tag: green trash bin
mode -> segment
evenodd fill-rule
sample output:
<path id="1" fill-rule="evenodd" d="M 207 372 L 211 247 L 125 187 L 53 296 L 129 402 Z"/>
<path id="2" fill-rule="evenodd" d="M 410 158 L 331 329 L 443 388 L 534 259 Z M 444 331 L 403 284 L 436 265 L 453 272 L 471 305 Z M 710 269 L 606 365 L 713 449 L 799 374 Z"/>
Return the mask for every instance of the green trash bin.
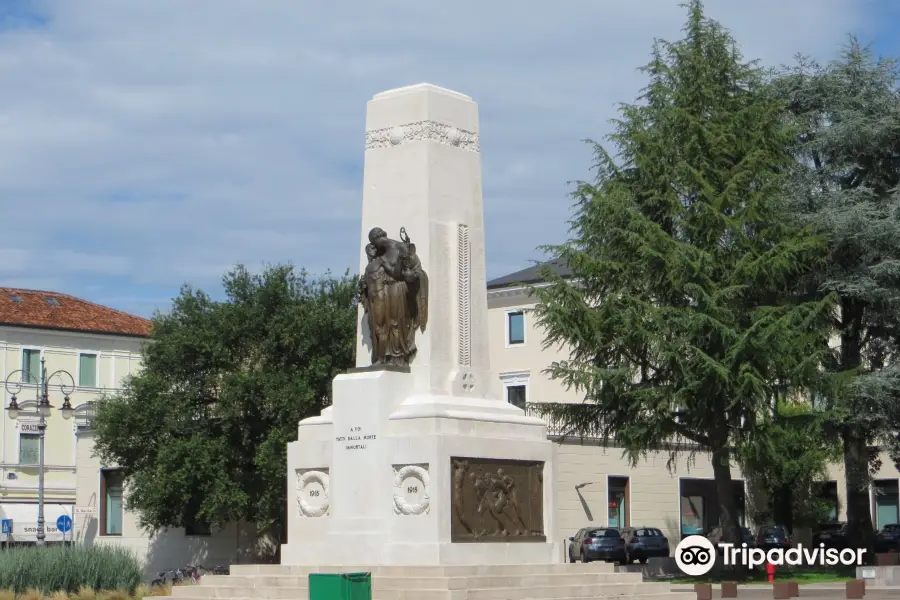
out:
<path id="1" fill-rule="evenodd" d="M 325 573 L 310 573 L 308 577 L 309 585 L 309 600 L 371 600 L 371 573 L 367 572 L 362 573 L 339 573 L 335 574 Z"/>

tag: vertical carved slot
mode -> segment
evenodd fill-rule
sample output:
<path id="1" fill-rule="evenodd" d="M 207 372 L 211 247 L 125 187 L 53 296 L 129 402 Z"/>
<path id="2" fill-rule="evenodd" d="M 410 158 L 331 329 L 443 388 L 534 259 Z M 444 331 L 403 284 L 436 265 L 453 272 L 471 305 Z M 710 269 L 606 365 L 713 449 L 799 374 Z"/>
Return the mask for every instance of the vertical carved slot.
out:
<path id="1" fill-rule="evenodd" d="M 458 229 L 458 320 L 459 341 L 458 356 L 458 361 L 461 366 L 471 366 L 471 257 L 469 233 L 468 225 L 459 224 Z"/>

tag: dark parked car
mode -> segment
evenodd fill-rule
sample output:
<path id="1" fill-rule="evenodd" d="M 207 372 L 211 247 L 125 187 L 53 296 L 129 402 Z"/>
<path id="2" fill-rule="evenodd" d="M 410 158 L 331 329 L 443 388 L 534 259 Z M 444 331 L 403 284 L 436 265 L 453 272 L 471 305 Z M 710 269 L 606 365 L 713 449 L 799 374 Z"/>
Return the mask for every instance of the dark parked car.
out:
<path id="1" fill-rule="evenodd" d="M 882 530 L 877 533 L 875 542 L 876 552 L 881 552 L 900 551 L 900 524 L 890 524 L 885 526 Z"/>
<path id="2" fill-rule="evenodd" d="M 643 564 L 651 557 L 668 557 L 670 552 L 668 540 L 658 528 L 646 527 L 627 527 L 622 530 L 622 538 L 625 540 L 629 563 L 637 560 Z"/>
<path id="3" fill-rule="evenodd" d="M 821 524 L 813 536 L 812 541 L 813 546 L 817 546 L 821 544 L 828 548 L 833 548 L 842 549 L 847 547 L 847 538 L 846 523 L 840 522 L 829 523 Z"/>
<path id="4" fill-rule="evenodd" d="M 756 546 L 765 551 L 773 549 L 787 549 L 791 547 L 791 538 L 785 526 L 781 525 L 771 525 L 760 528 L 756 541 Z"/>
<path id="5" fill-rule="evenodd" d="M 715 527 L 706 537 L 716 546 L 717 552 L 720 556 L 723 552 L 723 549 L 719 548 L 717 545 L 723 541 L 722 527 Z M 748 548 L 752 548 L 756 547 L 756 539 L 748 527 L 741 527 L 743 539 L 735 546 L 740 547 L 741 543 L 746 543 Z"/>
<path id="6" fill-rule="evenodd" d="M 577 559 L 585 563 L 597 560 L 603 560 L 608 562 L 615 561 L 627 565 L 629 561 L 625 541 L 617 529 L 609 528 L 598 528 L 592 527 L 582 529 L 574 536 L 569 538 L 571 542 L 569 549 L 569 561 L 575 563 Z"/>

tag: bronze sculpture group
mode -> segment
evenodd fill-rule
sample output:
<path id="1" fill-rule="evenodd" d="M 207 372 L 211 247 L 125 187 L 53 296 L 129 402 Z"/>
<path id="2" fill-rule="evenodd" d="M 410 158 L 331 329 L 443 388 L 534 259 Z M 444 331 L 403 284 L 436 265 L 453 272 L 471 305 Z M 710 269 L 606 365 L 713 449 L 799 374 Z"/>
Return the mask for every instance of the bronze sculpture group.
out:
<path id="1" fill-rule="evenodd" d="M 371 343 L 372 365 L 376 367 L 409 367 L 417 353 L 416 331 L 425 332 L 428 320 L 429 278 L 404 227 L 400 229 L 399 240 L 390 239 L 383 229 L 376 227 L 370 230 L 366 247 L 367 264 L 359 281 L 359 297 L 366 317 Z M 457 459 L 452 459 L 451 534 L 454 541 L 478 542 L 516 539 L 524 541 L 544 541 L 543 520 L 543 464 L 526 461 L 499 461 L 491 459 Z"/>
<path id="2" fill-rule="evenodd" d="M 417 330 L 424 332 L 428 318 L 428 277 L 416 252 L 416 248 L 403 227 L 400 231 L 400 241 L 390 239 L 382 228 L 375 227 L 368 234 L 369 241 L 365 250 L 368 262 L 359 284 L 360 299 L 367 317 L 371 341 L 372 361 L 373 366 L 409 366 L 414 358 L 417 350 L 415 335 Z"/>

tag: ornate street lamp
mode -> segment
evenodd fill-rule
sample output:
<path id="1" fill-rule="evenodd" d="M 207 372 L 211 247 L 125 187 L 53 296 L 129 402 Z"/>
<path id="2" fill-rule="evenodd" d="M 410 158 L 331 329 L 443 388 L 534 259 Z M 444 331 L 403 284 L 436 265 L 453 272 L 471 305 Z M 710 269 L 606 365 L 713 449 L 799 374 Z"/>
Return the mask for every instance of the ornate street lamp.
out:
<path id="1" fill-rule="evenodd" d="M 17 396 L 26 384 L 35 384 L 37 388 L 37 414 L 41 417 L 38 425 L 39 439 L 39 488 L 37 534 L 37 546 L 45 546 L 44 495 L 44 445 L 46 425 L 46 419 L 50 414 L 53 407 L 50 403 L 48 390 L 51 380 L 59 378 L 58 386 L 64 397 L 63 404 L 60 410 L 64 419 L 70 419 L 74 411 L 71 405 L 69 396 L 75 389 L 75 379 L 68 371 L 58 370 L 48 375 L 46 370 L 43 356 L 41 360 L 40 379 L 34 374 L 21 369 L 10 373 L 5 382 L 5 390 L 12 395 L 7 410 L 10 418 L 15 419 L 30 414 L 22 411 L 17 402 Z M 16 374 L 20 374 L 19 381 L 11 381 Z M 67 377 L 70 383 L 65 382 Z"/>

